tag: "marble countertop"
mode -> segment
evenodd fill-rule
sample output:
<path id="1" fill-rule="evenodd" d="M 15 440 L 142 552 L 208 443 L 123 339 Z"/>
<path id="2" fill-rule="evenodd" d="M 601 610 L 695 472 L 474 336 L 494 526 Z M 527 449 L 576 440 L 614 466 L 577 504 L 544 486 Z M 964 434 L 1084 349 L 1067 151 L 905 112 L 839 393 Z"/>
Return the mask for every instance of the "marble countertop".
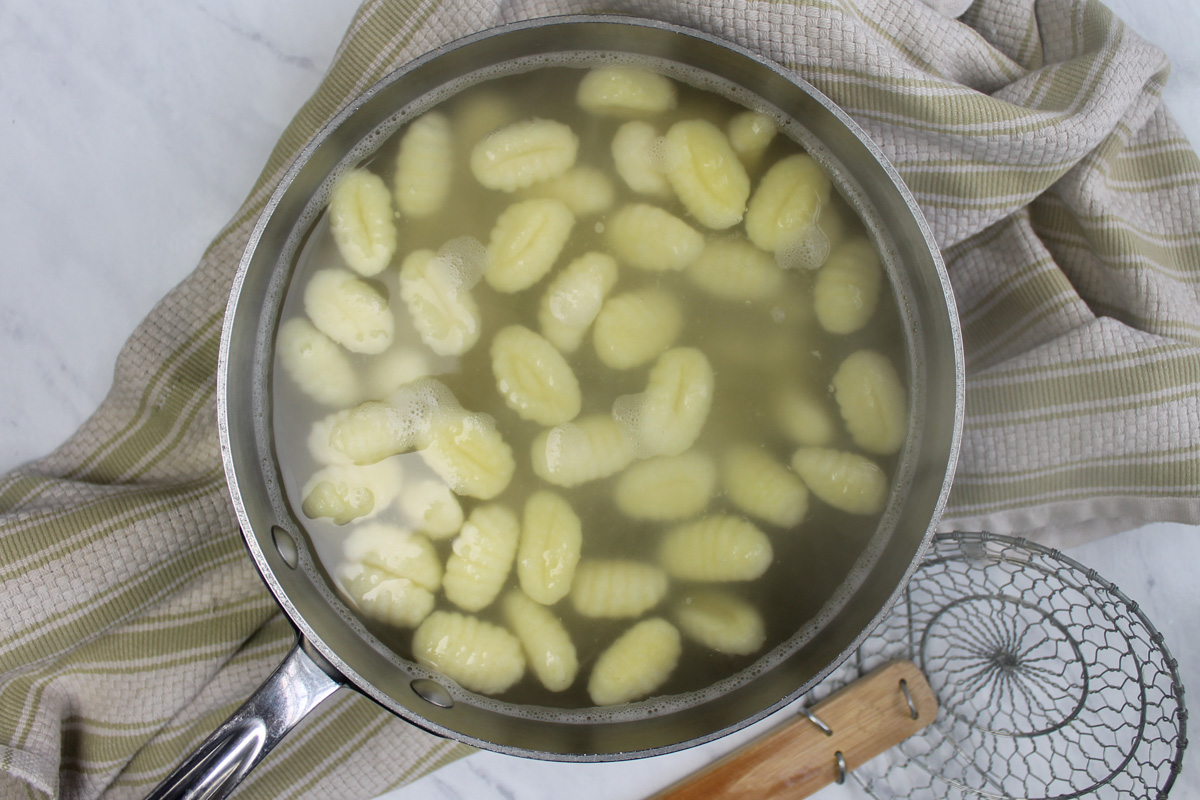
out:
<path id="1" fill-rule="evenodd" d="M 0 270 L 0 356 L 7 369 L 0 401 L 0 471 L 47 452 L 67 437 L 104 398 L 120 346 L 152 305 L 193 268 L 207 244 L 243 200 L 283 128 L 318 84 L 357 5 L 357 0 L 218 0 L 149 4 L 126 0 L 84 5 L 55 1 L 0 4 L 0 166 L 0 235 L 7 252 Z M 770 719 L 735 737 L 674 755 L 617 764 L 554 764 L 479 753 L 386 796 L 391 800 L 447 800 L 451 798 L 640 798 L 670 783 L 772 723 Z M 1160 523 L 1076 548 L 1069 555 L 1096 569 L 1140 603 L 1179 660 L 1184 684 L 1200 688 L 1200 585 L 1193 574 L 1200 561 L 1200 528 Z M 1108 3 L 1140 33 L 1166 50 L 1174 65 L 1165 98 L 1193 141 L 1200 142 L 1200 9 L 1189 0 L 1114 0 Z M 1200 797 L 1200 766 L 1189 757 L 1173 797 Z M 827 800 L 857 795 L 835 786 L 817 795 Z"/>

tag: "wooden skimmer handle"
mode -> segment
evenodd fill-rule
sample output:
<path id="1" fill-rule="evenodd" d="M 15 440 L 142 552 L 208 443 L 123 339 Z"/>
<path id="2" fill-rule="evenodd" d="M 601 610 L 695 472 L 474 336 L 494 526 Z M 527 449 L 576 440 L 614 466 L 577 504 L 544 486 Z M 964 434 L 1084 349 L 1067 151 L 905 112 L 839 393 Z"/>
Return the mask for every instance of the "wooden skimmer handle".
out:
<path id="1" fill-rule="evenodd" d="M 753 798 L 760 800 L 805 798 L 842 777 L 842 768 L 849 772 L 932 723 L 937 714 L 937 700 L 920 670 L 909 660 L 891 662 L 848 685 L 806 711 L 816 721 L 802 713 L 653 797 L 658 800 L 712 800 L 722 798 Z M 818 725 L 822 722 L 831 733 L 827 733 Z"/>

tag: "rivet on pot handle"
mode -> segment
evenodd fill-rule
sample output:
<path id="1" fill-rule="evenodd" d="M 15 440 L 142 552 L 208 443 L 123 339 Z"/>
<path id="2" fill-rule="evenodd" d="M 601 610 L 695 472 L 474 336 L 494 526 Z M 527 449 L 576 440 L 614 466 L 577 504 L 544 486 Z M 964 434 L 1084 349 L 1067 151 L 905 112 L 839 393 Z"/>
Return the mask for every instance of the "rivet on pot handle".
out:
<path id="1" fill-rule="evenodd" d="M 696 774 L 689 776 L 655 796 L 651 800 L 720 800 L 724 798 L 756 797 L 760 800 L 791 800 L 807 797 L 830 783 L 843 783 L 847 773 L 932 723 L 937 715 L 938 703 L 922 673 L 911 661 L 894 661 L 851 683 L 812 708 L 803 710 L 796 718 L 777 727 Z"/>
<path id="2" fill-rule="evenodd" d="M 328 696 L 343 685 L 320 665 L 325 660 L 307 647 L 307 643 L 301 638 L 281 664 L 259 687 L 253 695 L 147 796 L 147 800 L 216 800 L 227 797 L 256 764 L 302 719 Z"/>

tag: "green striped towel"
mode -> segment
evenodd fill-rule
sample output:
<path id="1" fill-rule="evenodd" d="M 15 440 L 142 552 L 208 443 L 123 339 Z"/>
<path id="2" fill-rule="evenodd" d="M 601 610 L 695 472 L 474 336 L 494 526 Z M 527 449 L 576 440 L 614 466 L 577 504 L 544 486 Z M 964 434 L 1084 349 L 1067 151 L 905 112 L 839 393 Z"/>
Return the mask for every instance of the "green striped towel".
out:
<path id="1" fill-rule="evenodd" d="M 980 0 L 958 21 L 909 0 L 658 2 L 651 0 L 369 0 L 355 17 L 325 81 L 287 129 L 242 210 L 216 238 L 193 275 L 163 300 L 126 344 L 106 403 L 61 449 L 0 481 L 0 797 L 140 797 L 234 708 L 280 660 L 293 638 L 244 552 L 220 471 L 214 409 L 215 364 L 226 291 L 256 217 L 300 146 L 351 98 L 412 57 L 469 32 L 507 21 L 554 13 L 610 11 L 656 16 L 737 41 L 795 70 L 847 109 L 878 141 L 912 187 L 944 249 L 963 322 L 969 373 L 965 443 L 945 526 L 1012 531 L 1157 520 L 1200 522 L 1200 163 L 1159 100 L 1168 64 L 1097 2 Z M 417 732 L 352 692 L 340 692 L 287 739 L 239 789 L 242 798 L 370 797 L 435 769 L 467 749 Z"/>

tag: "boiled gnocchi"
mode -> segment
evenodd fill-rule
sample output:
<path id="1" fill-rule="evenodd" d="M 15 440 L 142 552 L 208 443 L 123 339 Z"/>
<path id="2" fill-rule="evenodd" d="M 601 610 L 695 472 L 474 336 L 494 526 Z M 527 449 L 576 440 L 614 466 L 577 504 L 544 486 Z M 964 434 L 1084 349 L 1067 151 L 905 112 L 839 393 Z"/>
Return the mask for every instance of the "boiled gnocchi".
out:
<path id="1" fill-rule="evenodd" d="M 426 218 L 440 211 L 448 197 L 454 172 L 454 144 L 450 120 L 441 112 L 431 111 L 413 121 L 401 141 L 397 156 L 393 191 L 397 209 L 401 215 L 414 218 Z"/>
<path id="2" fill-rule="evenodd" d="M 490 500 L 503 492 L 511 480 L 515 467 L 512 451 L 495 426 L 495 420 L 488 415 L 479 413 L 449 413 L 438 416 L 433 425 L 428 445 L 419 451 L 425 462 L 455 493 L 483 500 Z"/>
<path id="3" fill-rule="evenodd" d="M 590 70 L 579 83 L 576 98 L 579 105 L 591 113 L 620 116 L 628 116 L 652 113 L 663 113 L 676 105 L 676 91 L 674 83 L 670 79 L 649 70 L 627 66 L 609 66 Z"/>
<path id="4" fill-rule="evenodd" d="M 877 514 L 883 510 L 888 495 L 888 476 L 874 461 L 855 453 L 824 448 L 800 448 L 792 457 L 792 467 L 817 498 L 833 507 L 851 514 Z"/>
<path id="5" fill-rule="evenodd" d="M 459 355 L 471 349 L 478 340 L 482 329 L 481 314 L 468 285 L 457 279 L 450 266 L 432 250 L 417 250 L 407 256 L 402 264 L 399 276 L 401 297 L 407 308 L 411 319 L 421 339 L 431 350 L 440 355 Z"/>
<path id="6" fill-rule="evenodd" d="M 744 164 L 749 167 L 755 166 L 774 138 L 777 132 L 777 125 L 771 117 L 763 113 L 747 110 L 734 115 L 727 124 L 727 132 L 730 144 Z"/>
<path id="7" fill-rule="evenodd" d="M 593 343 L 597 358 L 604 364 L 615 369 L 630 369 L 652 361 L 674 344 L 683 327 L 683 315 L 678 300 L 666 291 L 654 287 L 613 296 L 606 301 L 596 317 L 593 332 Z"/>
<path id="8" fill-rule="evenodd" d="M 462 613 L 438 610 L 429 615 L 415 631 L 412 641 L 413 654 L 417 662 L 429 669 L 447 676 L 468 690 L 486 694 L 501 694 L 524 676 L 526 664 L 520 641 L 505 628 Z"/>
<path id="9" fill-rule="evenodd" d="M 477 507 L 467 519 L 452 546 L 452 552 L 446 564 L 443 581 L 446 598 L 464 611 L 478 611 L 490 605 L 503 588 L 512 568 L 520 535 L 520 526 L 516 515 L 503 504 L 490 504 Z"/>
<path id="10" fill-rule="evenodd" d="M 463 526 L 464 514 L 459 500 L 445 483 L 432 479 L 405 482 L 401 490 L 399 500 L 401 509 L 414 527 L 431 539 L 438 540 L 449 538 L 457 534 Z"/>
<path id="11" fill-rule="evenodd" d="M 356 528 L 347 539 L 343 548 L 345 560 L 337 577 L 359 609 L 369 616 L 399 627 L 414 628 L 433 610 L 435 592 L 441 585 L 442 565 L 430 542 L 422 536 L 392 525 L 373 523 Z"/>
<path id="12" fill-rule="evenodd" d="M 541 480 L 561 487 L 571 487 L 613 475 L 626 467 L 634 459 L 634 446 L 626 429 L 609 415 L 590 415 L 542 432 L 532 443 L 532 469 Z"/>
<path id="13" fill-rule="evenodd" d="M 684 635 L 702 645 L 718 652 L 739 655 L 747 655 L 759 651 L 766 638 L 765 623 L 759 611 L 751 604 L 731 592 L 710 589 L 693 591 L 686 594 L 673 606 L 671 616 Z"/>
<path id="14" fill-rule="evenodd" d="M 712 515 L 694 522 L 680 525 L 667 532 L 660 545 L 659 561 L 670 576 L 681 580 L 717 582 L 746 581 L 757 579 L 768 569 L 774 556 L 770 539 L 752 523 L 738 517 L 726 515 Z"/>
<path id="15" fill-rule="evenodd" d="M 708 243 L 699 257 L 687 267 L 687 275 L 694 284 L 713 296 L 732 301 L 764 301 L 777 297 L 783 286 L 784 274 L 772 256 L 740 237 L 728 237 L 713 240 Z"/>
<path id="16" fill-rule="evenodd" d="M 276 345 L 276 351 L 285 372 L 307 396 L 326 406 L 344 407 L 357 403 L 362 395 L 361 382 L 344 351 L 303 317 L 293 317 L 280 327 Z"/>
<path id="17" fill-rule="evenodd" d="M 859 350 L 846 357 L 839 366 L 832 379 L 835 398 L 850 436 L 858 446 L 870 453 L 888 455 L 897 452 L 903 444 L 907 427 L 907 401 L 904 387 L 896 370 L 885 356 L 873 350 Z"/>
<path id="18" fill-rule="evenodd" d="M 781 432 L 795 444 L 810 446 L 826 446 L 833 442 L 838 433 L 837 423 L 827 401 L 816 390 L 797 384 L 792 384 L 778 391 L 772 401 L 773 416 Z"/>
<path id="19" fill-rule="evenodd" d="M 574 682 L 579 666 L 576 649 L 566 629 L 558 618 L 548 609 L 528 597 L 519 590 L 514 590 L 504 597 L 503 606 L 504 617 L 508 627 L 514 631 L 524 650 L 528 664 L 544 687 L 553 692 L 562 692 Z"/>
<path id="20" fill-rule="evenodd" d="M 750 240 L 761 249 L 774 253 L 794 244 L 816 224 L 822 205 L 829 201 L 832 183 L 817 162 L 810 155 L 790 155 L 774 164 L 762 178 L 750 199 L 745 216 L 745 229 Z"/>
<path id="21" fill-rule="evenodd" d="M 568 422 L 577 416 L 581 407 L 581 394 L 579 384 L 571 367 L 559 351 L 548 340 L 521 325 L 510 325 L 497 332 L 491 346 L 492 367 L 498 391 L 508 406 L 522 418 L 548 426 L 552 426 Z"/>
<path id="22" fill-rule="evenodd" d="M 629 702 L 646 697 L 663 685 L 675 669 L 682 653 L 681 635 L 669 622 L 657 617 L 640 621 L 620 636 L 598 659 L 589 679 L 588 690 L 592 701 L 599 707 Z"/>
<path id="23" fill-rule="evenodd" d="M 692 217 L 712 230 L 723 230 L 731 227 L 742 221 L 750 191 L 750 182 L 744 168 L 723 132 L 711 122 L 697 119 L 676 122 L 666 135 L 667 176 L 677 196 Z"/>
<path id="24" fill-rule="evenodd" d="M 865 239 L 856 239 L 844 243 L 832 251 L 817 275 L 813 291 L 816 316 L 822 327 L 831 333 L 848 334 L 862 329 L 868 322 L 877 307 L 883 283 L 883 275 L 878 254 L 874 247 Z"/>
<path id="25" fill-rule="evenodd" d="M 804 517 L 808 508 L 808 490 L 794 473 L 758 447 L 740 443 L 727 451 L 722 462 L 722 482 L 727 496 L 739 508 L 751 516 L 776 526 L 788 528 L 796 526 Z"/>
<path id="26" fill-rule="evenodd" d="M 603 172 L 592 167 L 576 166 L 559 176 L 529 187 L 525 192 L 532 197 L 540 197 L 553 199 L 561 202 L 576 216 L 594 216 L 607 211 L 612 207 L 615 199 L 615 188 L 611 179 Z"/>
<path id="27" fill-rule="evenodd" d="M 521 201 L 513 204 L 501 214 L 492 230 L 488 248 L 489 260 L 485 278 L 490 286 L 500 292 L 513 293 L 528 288 L 542 279 L 554 264 L 569 236 L 575 221 L 570 209 L 560 201 L 546 198 Z"/>
<path id="28" fill-rule="evenodd" d="M 471 171 L 480 184 L 489 189 L 511 192 L 563 175 L 575 164 L 579 143 L 578 136 L 566 125 L 549 119 L 532 119 L 513 123 L 491 133 L 474 146 L 470 160 Z"/>
<path id="29" fill-rule="evenodd" d="M 618 279 L 617 261 L 607 254 L 591 251 L 574 260 L 553 279 L 547 288 L 539 308 L 538 319 L 542 335 L 565 354 L 574 353 L 601 309 L 606 297 Z"/>
<path id="30" fill-rule="evenodd" d="M 553 605 L 566 596 L 572 585 L 582 546 L 582 522 L 568 501 L 558 494 L 545 490 L 539 490 L 531 494 L 526 502 L 517 557 L 517 573 L 520 587 L 528 597 L 544 605 Z"/>
<path id="31" fill-rule="evenodd" d="M 402 470 L 397 461 L 389 459 L 367 466 L 348 464 L 331 465 L 318 470 L 307 482 L 301 492 L 303 500 L 301 507 L 303 514 L 310 519 L 328 518 L 336 525 L 344 525 L 356 519 L 372 516 L 394 501 L 402 478 Z"/>
<path id="32" fill-rule="evenodd" d="M 610 145 L 615 168 L 619 176 L 633 192 L 665 200 L 671 193 L 671 185 L 666 173 L 666 143 L 651 124 L 638 120 L 633 120 L 620 125 Z"/>
<path id="33" fill-rule="evenodd" d="M 365 169 L 356 169 L 343 176 L 334 187 L 329 204 L 330 231 L 344 262 L 356 272 L 367 277 L 377 275 L 388 266 L 396 250 L 397 238 L 391 202 L 391 194 L 382 179 Z"/>
<path id="34" fill-rule="evenodd" d="M 699 257 L 704 248 L 704 236 L 681 219 L 658 207 L 639 203 L 620 207 L 611 217 L 606 228 L 608 241 L 613 253 L 621 262 L 640 269 L 657 272 L 682 270 Z"/>
<path id="35" fill-rule="evenodd" d="M 578 565 L 570 593 L 572 607 L 578 613 L 589 618 L 635 618 L 658 605 L 666 595 L 668 587 L 667 573 L 652 564 L 629 560 L 610 560 L 585 560 Z"/>
<path id="36" fill-rule="evenodd" d="M 337 269 L 325 269 L 317 272 L 311 277 L 305 290 L 304 299 L 305 310 L 314 326 L 331 340 L 354 353 L 377 354 L 384 352 L 393 342 L 394 320 L 386 296 L 378 289 L 345 270 Z"/>
<path id="37" fill-rule="evenodd" d="M 699 515 L 711 502 L 717 479 L 717 469 L 712 459 L 703 453 L 690 451 L 680 455 L 654 457 L 633 465 L 621 475 L 616 484 L 614 496 L 617 507 L 627 516 L 637 519 L 665 521 L 685 519 Z"/>
<path id="38" fill-rule="evenodd" d="M 646 390 L 639 396 L 619 398 L 613 413 L 632 429 L 641 452 L 647 455 L 678 455 L 689 449 L 698 438 L 708 418 L 714 390 L 714 373 L 706 356 L 696 348 L 676 348 L 663 354 L 651 370 Z"/>

